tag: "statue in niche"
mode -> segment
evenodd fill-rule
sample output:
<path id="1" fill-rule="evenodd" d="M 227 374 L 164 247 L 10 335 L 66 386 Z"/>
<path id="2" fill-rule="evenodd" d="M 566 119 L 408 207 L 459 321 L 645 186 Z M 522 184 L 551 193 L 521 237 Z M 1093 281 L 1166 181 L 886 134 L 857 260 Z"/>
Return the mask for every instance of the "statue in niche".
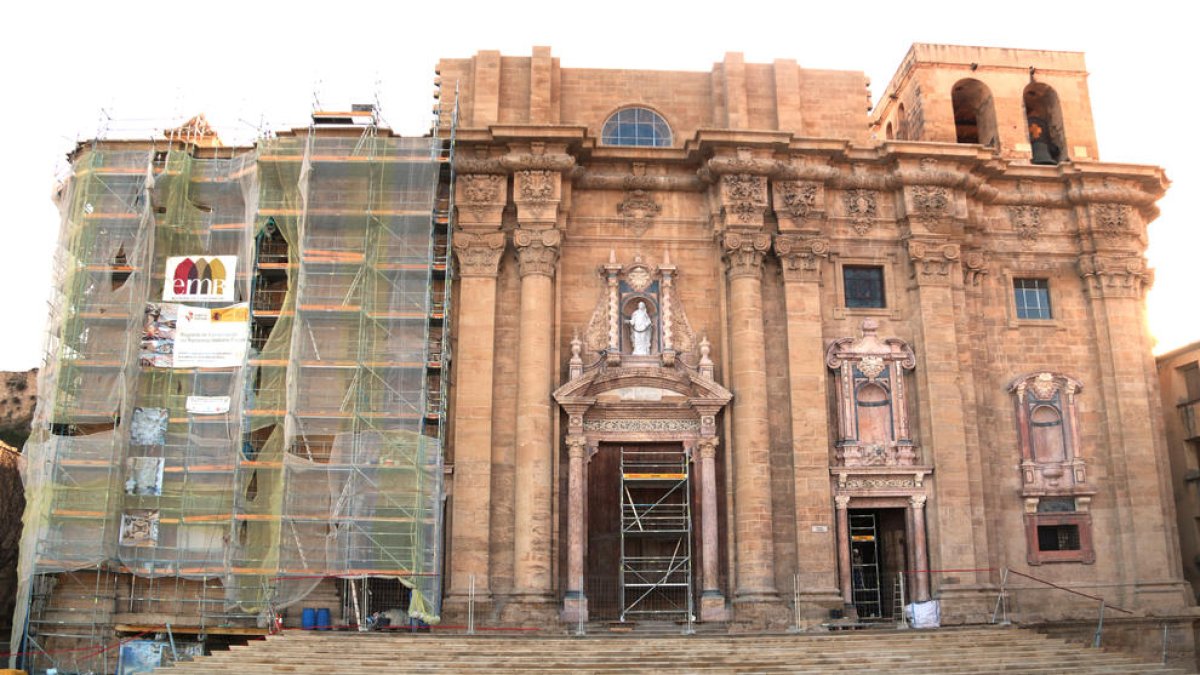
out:
<path id="1" fill-rule="evenodd" d="M 631 318 L 626 321 L 630 327 L 630 335 L 633 355 L 650 355 L 651 339 L 651 332 L 653 321 L 648 312 L 644 301 L 639 301 L 636 310 L 632 313 Z"/>

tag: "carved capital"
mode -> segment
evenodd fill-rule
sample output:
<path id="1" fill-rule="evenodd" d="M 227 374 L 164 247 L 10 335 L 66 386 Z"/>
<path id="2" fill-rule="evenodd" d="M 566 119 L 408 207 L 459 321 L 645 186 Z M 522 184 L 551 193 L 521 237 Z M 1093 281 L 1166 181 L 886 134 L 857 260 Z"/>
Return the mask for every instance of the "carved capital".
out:
<path id="1" fill-rule="evenodd" d="M 764 233 L 748 233 L 726 232 L 721 239 L 723 253 L 727 266 L 727 271 L 730 279 L 746 276 L 761 277 L 763 259 L 771 244 L 771 236 Z"/>
<path id="2" fill-rule="evenodd" d="M 554 275 L 562 237 L 561 231 L 554 229 L 537 230 L 533 229 L 515 229 L 513 233 L 513 243 L 517 250 L 520 276 L 535 274 L 550 276 Z"/>
<path id="3" fill-rule="evenodd" d="M 915 274 L 919 284 L 946 284 L 950 282 L 950 273 L 954 265 L 959 260 L 960 254 L 958 245 L 934 241 L 908 240 L 908 251 L 913 264 Z"/>
<path id="4" fill-rule="evenodd" d="M 721 175 L 721 201 L 727 226 L 758 227 L 762 225 L 763 217 L 767 207 L 767 177 L 748 173 L 738 173 Z"/>
<path id="5" fill-rule="evenodd" d="M 835 496 L 835 506 L 837 510 L 843 510 L 847 509 L 851 498 L 849 495 L 840 494 Z"/>
<path id="6" fill-rule="evenodd" d="M 1081 277 L 1085 282 L 1089 293 L 1095 297 L 1132 298 L 1140 298 L 1153 282 L 1153 272 L 1147 269 L 1145 261 L 1141 256 L 1113 256 L 1093 254 L 1081 256 L 1079 260 L 1079 270 Z"/>
<path id="7" fill-rule="evenodd" d="M 456 206 L 458 210 L 460 225 L 482 224 L 499 225 L 507 197 L 507 179 L 505 175 L 481 173 L 478 174 L 459 174 L 456 179 Z"/>
<path id="8" fill-rule="evenodd" d="M 971 251 L 966 253 L 963 260 L 964 282 L 967 286 L 975 287 L 980 285 L 983 277 L 988 273 L 987 260 L 981 251 Z"/>
<path id="9" fill-rule="evenodd" d="M 782 234 L 775 237 L 775 251 L 781 260 L 784 279 L 788 282 L 796 281 L 819 282 L 821 277 L 821 266 L 829 254 L 829 242 L 825 239 L 795 235 Z"/>
<path id="10" fill-rule="evenodd" d="M 910 496 L 909 500 L 911 507 L 915 510 L 924 509 L 927 501 L 927 495 L 921 494 Z"/>
<path id="11" fill-rule="evenodd" d="M 573 460 L 577 459 L 582 460 L 585 458 L 587 449 L 586 444 L 586 437 L 572 434 L 566 437 L 566 442 L 568 449 L 568 455 L 569 459 Z"/>
<path id="12" fill-rule="evenodd" d="M 456 233 L 453 239 L 453 249 L 457 259 L 459 275 L 463 277 L 495 277 L 498 272 L 498 265 L 505 247 L 505 236 L 503 232 L 497 231 L 484 234 L 477 234 L 462 232 Z"/>
<path id="13" fill-rule="evenodd" d="M 716 449 L 719 441 L 715 438 L 703 438 L 699 440 L 697 445 L 699 457 L 702 461 L 715 459 Z"/>

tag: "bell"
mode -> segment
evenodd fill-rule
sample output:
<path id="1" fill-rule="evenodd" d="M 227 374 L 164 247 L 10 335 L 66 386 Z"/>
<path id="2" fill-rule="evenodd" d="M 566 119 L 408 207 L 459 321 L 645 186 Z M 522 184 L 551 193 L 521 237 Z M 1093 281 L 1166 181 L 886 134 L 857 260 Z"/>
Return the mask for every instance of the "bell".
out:
<path id="1" fill-rule="evenodd" d="M 1032 153 L 1032 163 L 1036 165 L 1055 165 L 1059 162 L 1052 155 L 1049 143 L 1039 140 L 1031 143 Z"/>

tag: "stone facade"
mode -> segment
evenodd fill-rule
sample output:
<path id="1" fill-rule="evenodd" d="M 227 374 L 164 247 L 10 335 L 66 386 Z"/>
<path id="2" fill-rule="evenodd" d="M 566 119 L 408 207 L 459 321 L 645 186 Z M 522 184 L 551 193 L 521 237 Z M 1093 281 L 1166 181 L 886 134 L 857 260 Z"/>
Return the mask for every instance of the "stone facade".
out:
<path id="1" fill-rule="evenodd" d="M 1161 392 L 1175 506 L 1184 576 L 1192 585 L 1193 592 L 1200 598 L 1200 533 L 1197 520 L 1200 516 L 1200 490 L 1196 487 L 1200 476 L 1200 341 L 1159 356 L 1156 361 Z"/>
<path id="2" fill-rule="evenodd" d="M 910 599 L 940 599 L 945 622 L 989 619 L 1004 567 L 1101 593 L 1122 607 L 1180 609 L 1193 602 L 1180 572 L 1158 390 L 1143 322 L 1146 231 L 1168 182 L 1161 168 L 1099 162 L 1082 54 L 915 44 L 871 119 L 867 83 L 861 73 L 809 70 L 787 60 L 753 65 L 732 53 L 706 73 L 564 69 L 545 47 L 524 58 L 487 52 L 439 63 L 444 99 L 458 92 L 457 179 L 458 330 L 453 384 L 446 614 L 464 613 L 471 583 L 484 621 L 533 624 L 600 616 L 584 577 L 601 496 L 589 491 L 605 453 L 651 443 L 680 445 L 694 466 L 694 605 L 698 618 L 780 628 L 795 619 L 815 623 L 835 613 L 889 615 L 894 578 L 905 575 Z M 866 515 L 891 570 L 873 610 L 859 594 Z M 626 334 L 634 297 L 651 306 L 656 329 L 650 357 L 632 355 Z M 1026 610 L 1047 617 L 1070 605 L 1047 595 Z"/>

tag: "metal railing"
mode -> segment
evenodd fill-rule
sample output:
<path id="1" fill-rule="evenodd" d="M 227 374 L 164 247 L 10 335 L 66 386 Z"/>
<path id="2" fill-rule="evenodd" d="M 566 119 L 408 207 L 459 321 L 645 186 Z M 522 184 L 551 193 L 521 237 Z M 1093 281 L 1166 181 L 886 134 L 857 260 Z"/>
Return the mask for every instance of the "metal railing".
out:
<path id="1" fill-rule="evenodd" d="M 1010 574 L 1031 580 L 1045 585 L 1051 588 L 1069 593 L 1099 603 L 1097 624 L 1093 636 L 1093 647 L 1097 648 L 1101 647 L 1105 610 L 1110 609 L 1130 615 L 1134 615 L 1133 611 L 1108 603 L 1105 598 L 1085 593 L 1059 585 L 1053 582 L 1020 572 L 1006 567 L 1002 569 L 1001 584 L 992 618 L 992 624 L 999 623 L 1003 625 L 1011 624 L 1008 607 L 1008 579 Z"/>

